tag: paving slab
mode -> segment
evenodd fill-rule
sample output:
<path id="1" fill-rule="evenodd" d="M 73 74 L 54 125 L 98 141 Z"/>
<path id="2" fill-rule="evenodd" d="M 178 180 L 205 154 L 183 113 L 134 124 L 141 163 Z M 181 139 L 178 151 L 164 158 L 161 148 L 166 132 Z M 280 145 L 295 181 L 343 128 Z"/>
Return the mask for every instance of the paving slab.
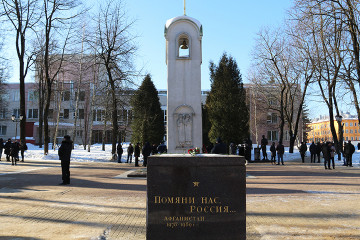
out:
<path id="1" fill-rule="evenodd" d="M 49 161 L 33 160 L 13 166 L 6 162 L 0 162 L 0 239 L 115 239 L 144 240 L 146 228 L 146 178 L 126 178 L 125 175 L 137 168 L 129 164 L 107 163 L 80 163 L 76 162 L 71 164 L 71 185 L 58 186 L 61 181 L 60 161 Z M 266 163 L 248 164 L 247 169 L 247 239 L 360 239 L 360 168 L 338 167 L 334 170 L 325 170 L 322 164 L 316 164 L 292 162 L 281 166 Z"/>

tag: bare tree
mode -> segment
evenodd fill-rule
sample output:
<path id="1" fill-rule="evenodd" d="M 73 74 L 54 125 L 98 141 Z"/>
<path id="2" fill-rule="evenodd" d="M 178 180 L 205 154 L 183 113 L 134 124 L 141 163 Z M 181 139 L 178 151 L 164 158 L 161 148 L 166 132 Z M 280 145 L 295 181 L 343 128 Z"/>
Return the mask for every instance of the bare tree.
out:
<path id="1" fill-rule="evenodd" d="M 28 71 L 30 67 L 33 62 L 33 53 L 28 46 L 29 39 L 26 36 L 30 36 L 31 32 L 35 30 L 35 27 L 39 20 L 38 9 L 38 0 L 2 0 L 2 11 L 1 15 L 8 19 L 16 33 L 16 39 L 15 43 L 18 61 L 19 61 L 19 70 L 20 92 L 20 114 L 24 117 L 20 123 L 20 141 L 25 143 L 26 131 L 25 133 L 26 121 L 26 115 L 25 92 L 25 79 L 27 75 Z"/>
<path id="2" fill-rule="evenodd" d="M 117 89 L 121 89 L 126 81 L 129 81 L 133 70 L 131 59 L 135 52 L 135 47 L 130 33 L 130 29 L 134 22 L 127 22 L 126 14 L 122 5 L 123 2 L 107 1 L 105 7 L 101 7 L 97 20 L 96 37 L 97 41 L 95 45 L 97 50 L 97 56 L 99 57 L 100 63 L 106 69 L 107 78 L 111 99 L 112 141 L 112 154 L 116 154 L 116 145 L 118 133 L 118 108 Z"/>

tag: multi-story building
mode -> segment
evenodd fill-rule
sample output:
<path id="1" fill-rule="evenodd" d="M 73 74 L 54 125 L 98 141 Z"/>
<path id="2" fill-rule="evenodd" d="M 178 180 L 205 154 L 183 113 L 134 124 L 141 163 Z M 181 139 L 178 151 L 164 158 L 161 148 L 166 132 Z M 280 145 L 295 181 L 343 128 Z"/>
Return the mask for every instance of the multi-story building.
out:
<path id="1" fill-rule="evenodd" d="M 308 126 L 310 130 L 308 133 L 308 138 L 312 141 L 316 142 L 333 141 L 333 137 L 330 128 L 330 121 L 329 116 L 321 116 L 313 120 Z M 349 113 L 345 113 L 341 112 L 342 118 L 341 124 L 343 125 L 343 140 L 346 141 L 350 140 L 356 142 L 360 141 L 360 128 L 357 117 Z M 337 136 L 339 140 L 339 127 L 338 123 L 334 118 L 334 124 Z"/>

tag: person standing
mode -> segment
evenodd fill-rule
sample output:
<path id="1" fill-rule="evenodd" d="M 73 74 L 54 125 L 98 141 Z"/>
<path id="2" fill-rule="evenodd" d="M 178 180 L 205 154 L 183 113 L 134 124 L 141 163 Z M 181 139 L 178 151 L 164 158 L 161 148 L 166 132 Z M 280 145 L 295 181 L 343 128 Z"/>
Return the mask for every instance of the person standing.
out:
<path id="1" fill-rule="evenodd" d="M 322 150 L 322 147 L 320 142 L 318 142 L 316 146 L 316 153 L 318 160 L 318 162 L 316 163 L 320 163 L 320 154 Z"/>
<path id="2" fill-rule="evenodd" d="M 347 144 L 348 143 L 344 142 L 343 149 L 342 154 L 343 152 L 343 156 L 344 162 L 343 166 L 348 166 L 347 155 L 345 151 L 347 148 Z"/>
<path id="3" fill-rule="evenodd" d="M 21 143 L 20 146 L 21 155 L 22 159 L 21 162 L 24 162 L 24 153 L 27 149 L 28 151 L 28 148 L 26 142 L 25 141 Z"/>
<path id="4" fill-rule="evenodd" d="M 70 165 L 70 160 L 73 143 L 69 135 L 65 135 L 60 147 L 59 146 L 58 153 L 59 157 L 61 161 L 62 174 L 62 178 L 63 182 L 59 184 L 61 185 L 66 185 L 70 184 L 70 169 L 69 171 Z"/>
<path id="5" fill-rule="evenodd" d="M 11 148 L 10 153 L 12 161 L 12 165 L 17 165 L 17 163 L 15 162 L 19 161 L 19 157 L 20 145 L 17 141 L 15 141 L 11 144 Z"/>
<path id="6" fill-rule="evenodd" d="M 263 159 L 263 161 L 268 160 L 267 154 L 266 151 L 266 146 L 268 145 L 268 141 L 265 137 L 265 135 L 262 135 L 261 146 L 263 157 L 262 161 Z"/>
<path id="7" fill-rule="evenodd" d="M 245 158 L 247 161 L 251 161 L 251 156 L 252 144 L 252 140 L 250 138 L 249 136 L 245 142 Z"/>
<path id="8" fill-rule="evenodd" d="M 150 156 L 152 148 L 151 147 L 149 143 L 150 142 L 146 142 L 142 149 L 142 154 L 144 159 L 143 166 L 146 167 L 147 165 L 147 158 Z"/>
<path id="9" fill-rule="evenodd" d="M 232 155 L 236 155 L 236 145 L 234 143 L 230 143 L 229 150 L 229 154 Z"/>
<path id="10" fill-rule="evenodd" d="M 152 148 L 151 155 L 155 155 L 158 154 L 158 146 L 154 143 L 152 146 Z"/>
<path id="11" fill-rule="evenodd" d="M 5 149 L 4 152 L 6 156 L 6 160 L 9 162 L 10 162 L 11 146 L 12 142 L 11 144 L 11 140 L 10 137 L 6 143 L 5 142 L 4 149 Z"/>
<path id="12" fill-rule="evenodd" d="M 352 164 L 352 156 L 355 151 L 355 147 L 354 146 L 351 142 L 350 140 L 349 140 L 346 146 L 345 151 L 347 158 L 347 166 L 352 167 L 353 167 Z"/>
<path id="13" fill-rule="evenodd" d="M 360 141 L 357 145 L 358 150 L 360 150 Z"/>
<path id="14" fill-rule="evenodd" d="M 127 149 L 127 162 L 128 164 L 130 158 L 130 164 L 132 161 L 132 155 L 134 151 L 134 149 L 131 143 L 130 143 Z"/>
<path id="15" fill-rule="evenodd" d="M 140 151 L 140 143 L 138 142 L 135 146 L 134 156 L 135 158 L 135 167 L 139 167 L 139 163 Z"/>
<path id="16" fill-rule="evenodd" d="M 1 160 L 1 159 L 4 147 L 3 139 L 1 137 L 0 140 L 0 162 Z"/>
<path id="17" fill-rule="evenodd" d="M 330 167 L 330 150 L 329 143 L 324 142 L 322 145 L 322 150 L 324 161 L 324 165 L 325 169 L 330 169 L 328 170 L 332 169 Z"/>
<path id="18" fill-rule="evenodd" d="M 276 151 L 275 142 L 272 142 L 272 144 L 270 148 L 271 156 L 271 163 L 272 165 L 274 164 L 275 166 L 276 162 Z"/>
<path id="19" fill-rule="evenodd" d="M 120 143 L 118 143 L 117 148 L 118 162 L 118 163 L 122 163 L 121 162 L 123 151 L 122 144 Z"/>
<path id="20" fill-rule="evenodd" d="M 301 156 L 302 162 L 303 164 L 305 161 L 305 155 L 307 151 L 307 147 L 305 142 L 302 142 L 299 150 Z"/>
<path id="21" fill-rule="evenodd" d="M 334 161 L 336 149 L 334 145 L 334 143 L 329 143 L 330 151 L 330 159 L 329 166 L 331 161 L 332 163 L 333 169 L 335 169 L 335 159 Z"/>
<path id="22" fill-rule="evenodd" d="M 212 150 L 211 151 L 212 154 L 226 154 L 226 148 L 227 148 L 225 144 L 222 141 L 220 137 L 218 137 L 216 141 L 216 143 Z"/>
<path id="23" fill-rule="evenodd" d="M 317 148 L 314 142 L 312 142 L 311 146 L 310 144 L 310 148 L 309 151 L 310 149 L 311 159 L 311 163 L 315 163 L 316 157 L 316 148 Z"/>
<path id="24" fill-rule="evenodd" d="M 276 148 L 277 153 L 278 157 L 278 161 L 277 165 L 280 165 L 280 159 L 283 166 L 284 165 L 283 156 L 285 151 L 284 144 L 283 146 L 282 142 L 279 142 Z"/>

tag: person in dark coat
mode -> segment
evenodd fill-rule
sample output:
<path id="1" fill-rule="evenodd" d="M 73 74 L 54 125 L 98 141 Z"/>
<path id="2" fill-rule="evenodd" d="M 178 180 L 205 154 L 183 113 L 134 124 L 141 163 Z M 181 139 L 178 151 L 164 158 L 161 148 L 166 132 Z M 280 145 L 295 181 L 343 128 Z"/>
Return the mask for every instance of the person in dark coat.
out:
<path id="1" fill-rule="evenodd" d="M 345 147 L 344 151 L 347 157 L 347 166 L 352 167 L 353 167 L 352 164 L 352 156 L 355 151 L 355 147 L 354 146 L 351 142 L 350 139 L 346 145 L 346 149 Z"/>
<path id="2" fill-rule="evenodd" d="M 276 148 L 277 153 L 278 157 L 278 161 L 277 165 L 280 165 L 280 159 L 283 166 L 284 164 L 283 157 L 285 150 L 285 148 L 283 144 L 281 143 L 283 142 L 279 142 Z"/>
<path id="3" fill-rule="evenodd" d="M 121 162 L 123 151 L 122 144 L 120 143 L 118 143 L 117 148 L 118 162 L 118 163 L 122 163 Z"/>
<path id="4" fill-rule="evenodd" d="M 268 141 L 265 137 L 265 135 L 262 135 L 261 146 L 263 156 L 263 160 L 262 158 L 263 162 L 264 160 L 268 160 L 267 154 L 266 151 L 266 146 L 268 145 Z"/>
<path id="5" fill-rule="evenodd" d="M 272 166 L 274 164 L 276 164 L 276 149 L 275 142 L 272 142 L 272 144 L 270 148 L 271 156 L 271 162 Z"/>
<path id="6" fill-rule="evenodd" d="M 325 170 L 326 169 L 331 169 L 330 166 L 330 151 L 331 151 L 329 146 L 329 142 L 327 143 L 324 142 L 322 145 L 322 150 L 324 161 Z"/>
<path id="7" fill-rule="evenodd" d="M 235 144 L 234 143 L 230 143 L 229 150 L 229 154 L 234 155 L 236 155 L 236 152 L 237 148 Z"/>
<path id="8" fill-rule="evenodd" d="M 167 152 L 167 150 L 166 145 L 162 142 L 158 147 L 157 152 L 158 150 L 158 153 L 162 154 Z"/>
<path id="9" fill-rule="evenodd" d="M 227 152 L 226 148 L 227 148 L 225 144 L 222 141 L 220 137 L 219 138 L 218 137 L 215 145 L 211 151 L 212 154 L 226 154 Z"/>
<path id="10" fill-rule="evenodd" d="M 211 153 L 212 150 L 214 146 L 213 143 L 210 143 L 207 147 L 206 145 L 207 153 Z"/>
<path id="11" fill-rule="evenodd" d="M 301 156 L 302 162 L 303 164 L 305 161 L 305 155 L 307 151 L 307 147 L 305 142 L 302 142 L 299 150 Z"/>
<path id="12" fill-rule="evenodd" d="M 314 142 L 312 142 L 311 146 L 310 144 L 310 148 L 309 151 L 310 149 L 311 159 L 311 163 L 315 163 L 316 157 L 316 148 L 317 148 Z"/>
<path id="13" fill-rule="evenodd" d="M 342 150 L 344 164 L 342 165 L 344 166 L 348 166 L 347 157 L 345 150 L 347 148 L 347 144 L 348 143 L 344 142 L 343 147 L 343 152 Z"/>
<path id="14" fill-rule="evenodd" d="M 24 162 L 24 153 L 27 149 L 28 151 L 28 148 L 26 142 L 22 142 L 20 145 L 20 150 L 22 159 L 21 162 Z"/>
<path id="15" fill-rule="evenodd" d="M 127 149 L 127 162 L 128 164 L 130 158 L 130 164 L 132 161 L 132 155 L 134 151 L 134 149 L 131 143 L 130 143 Z"/>
<path id="16" fill-rule="evenodd" d="M 152 147 L 151 155 L 154 155 L 158 154 L 158 146 L 155 144 L 153 144 Z"/>
<path id="17" fill-rule="evenodd" d="M 60 147 L 58 150 L 58 154 L 61 161 L 62 173 L 62 178 L 63 182 L 59 184 L 61 185 L 65 185 L 70 184 L 70 169 L 69 171 L 70 164 L 70 160 L 73 143 L 69 135 L 65 135 Z"/>
<path id="18" fill-rule="evenodd" d="M 360 150 L 360 141 L 357 145 L 358 150 Z"/>
<path id="19" fill-rule="evenodd" d="M 11 139 L 9 138 L 7 142 L 5 143 L 4 148 L 5 149 L 4 152 L 6 156 L 6 159 L 9 163 L 10 161 L 11 145 L 12 143 L 11 144 Z"/>
<path id="20" fill-rule="evenodd" d="M 150 142 L 146 142 L 142 149 L 142 154 L 144 159 L 143 166 L 146 167 L 147 165 L 147 160 L 151 153 L 152 148 L 151 147 L 149 143 Z"/>
<path id="21" fill-rule="evenodd" d="M 320 142 L 318 142 L 316 146 L 316 154 L 318 158 L 318 162 L 316 163 L 320 163 L 320 154 L 322 150 L 322 147 Z"/>
<path id="22" fill-rule="evenodd" d="M 1 160 L 1 159 L 4 147 L 3 139 L 1 137 L 0 140 L 0 162 Z"/>
<path id="23" fill-rule="evenodd" d="M 17 141 L 14 141 L 11 145 L 10 155 L 12 160 L 12 165 L 17 165 L 16 162 L 19 161 L 19 157 L 20 145 Z"/>
<path id="24" fill-rule="evenodd" d="M 250 138 L 249 136 L 245 142 L 245 158 L 247 161 L 251 161 L 251 156 L 252 144 L 252 140 Z"/>
<path id="25" fill-rule="evenodd" d="M 134 156 L 135 158 L 135 167 L 139 167 L 139 163 L 140 151 L 140 143 L 137 143 L 135 146 Z"/>

